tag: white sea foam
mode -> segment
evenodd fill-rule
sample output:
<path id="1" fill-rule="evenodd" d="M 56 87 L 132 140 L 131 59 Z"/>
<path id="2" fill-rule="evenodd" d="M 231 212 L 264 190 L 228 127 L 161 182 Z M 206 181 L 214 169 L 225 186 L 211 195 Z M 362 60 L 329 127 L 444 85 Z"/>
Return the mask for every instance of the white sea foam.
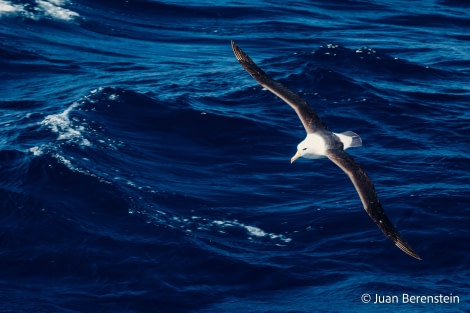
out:
<path id="1" fill-rule="evenodd" d="M 24 11 L 24 7 L 23 5 L 19 5 L 13 4 L 7 1 L 1 0 L 0 1 L 0 14 L 4 14 L 11 13 L 9 14 L 16 13 L 20 13 Z"/>
<path id="2" fill-rule="evenodd" d="M 245 226 L 245 228 L 250 234 L 258 237 L 262 237 L 266 236 L 266 233 L 261 229 L 257 227 L 251 226 Z"/>
<path id="3" fill-rule="evenodd" d="M 218 232 L 225 233 L 225 228 L 233 227 L 237 227 L 245 229 L 250 239 L 253 237 L 264 238 L 269 238 L 273 240 L 279 240 L 285 243 L 292 241 L 292 239 L 281 234 L 270 233 L 266 232 L 260 228 L 255 226 L 247 225 L 236 220 L 232 221 L 224 221 L 216 220 L 212 221 L 212 225 L 221 228 Z"/>
<path id="4" fill-rule="evenodd" d="M 79 102 L 75 102 L 61 113 L 49 115 L 45 117 L 41 124 L 49 127 L 54 133 L 58 134 L 57 140 L 64 140 L 71 141 L 77 143 L 82 146 L 92 146 L 89 140 L 83 137 L 82 133 L 84 129 L 82 125 L 77 126 L 72 123 L 69 117 L 70 112 L 74 109 L 79 106 Z"/>
<path id="5" fill-rule="evenodd" d="M 103 89 L 99 88 L 90 91 L 89 95 L 85 96 L 81 100 L 74 102 L 61 113 L 47 115 L 41 123 L 41 125 L 47 126 L 52 132 L 57 134 L 57 140 L 77 144 L 81 146 L 89 147 L 92 146 L 91 142 L 83 135 L 88 132 L 87 128 L 88 128 L 86 121 L 81 121 L 70 119 L 70 113 L 86 102 L 90 103 L 94 103 L 92 96 Z"/>
<path id="6" fill-rule="evenodd" d="M 192 234 L 203 233 L 216 233 L 221 234 L 224 236 L 230 236 L 234 234 L 238 236 L 244 232 L 246 235 L 245 239 L 255 242 L 260 242 L 273 241 L 273 243 L 280 246 L 289 243 L 293 239 L 287 236 L 288 235 L 267 232 L 259 227 L 245 224 L 237 220 L 215 220 L 195 215 L 186 218 L 172 215 L 171 216 L 162 211 L 158 210 L 153 213 L 148 215 L 151 223 L 163 224 L 167 227 L 183 230 Z M 138 212 L 148 214 L 148 210 L 137 210 L 133 209 L 128 212 L 131 214 Z"/>
<path id="7" fill-rule="evenodd" d="M 36 2 L 38 6 L 44 13 L 46 15 L 55 19 L 60 20 L 69 21 L 79 16 L 79 14 L 73 11 L 64 8 L 60 5 L 64 5 L 64 1 L 48 1 L 36 0 Z"/>
<path id="8" fill-rule="evenodd" d="M 36 146 L 29 149 L 29 150 L 34 156 L 38 156 L 42 155 L 43 151 L 41 147 Z"/>
<path id="9" fill-rule="evenodd" d="M 80 16 L 78 13 L 64 7 L 69 4 L 68 1 L 58 0 L 37 0 L 31 4 L 14 4 L 9 1 L 5 0 L 0 0 L 0 15 L 18 15 L 35 20 L 39 20 L 43 18 L 48 18 L 63 21 L 72 21 L 76 18 Z"/>

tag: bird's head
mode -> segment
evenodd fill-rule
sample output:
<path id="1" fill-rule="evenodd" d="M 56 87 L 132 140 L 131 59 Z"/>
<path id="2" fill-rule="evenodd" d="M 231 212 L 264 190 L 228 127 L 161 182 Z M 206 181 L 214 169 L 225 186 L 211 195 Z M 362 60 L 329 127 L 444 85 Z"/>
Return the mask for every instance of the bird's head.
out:
<path id="1" fill-rule="evenodd" d="M 296 160 L 301 157 L 304 157 L 309 155 L 313 153 L 312 152 L 309 143 L 306 137 L 306 139 L 299 143 L 297 147 L 297 151 L 295 155 L 291 158 L 291 164 Z"/>
<path id="2" fill-rule="evenodd" d="M 314 159 L 321 158 L 325 156 L 326 147 L 325 144 L 324 139 L 317 135 L 313 134 L 308 134 L 306 138 L 298 144 L 296 153 L 291 159 L 291 164 L 300 157 L 304 157 L 310 159 Z"/>

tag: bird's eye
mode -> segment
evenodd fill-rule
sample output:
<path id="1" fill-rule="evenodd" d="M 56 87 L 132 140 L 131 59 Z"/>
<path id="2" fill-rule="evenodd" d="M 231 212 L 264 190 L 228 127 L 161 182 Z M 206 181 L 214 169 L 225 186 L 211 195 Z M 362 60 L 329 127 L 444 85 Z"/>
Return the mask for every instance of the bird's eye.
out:
<path id="1" fill-rule="evenodd" d="M 306 147 L 301 150 L 305 151 L 307 150 L 307 147 Z"/>

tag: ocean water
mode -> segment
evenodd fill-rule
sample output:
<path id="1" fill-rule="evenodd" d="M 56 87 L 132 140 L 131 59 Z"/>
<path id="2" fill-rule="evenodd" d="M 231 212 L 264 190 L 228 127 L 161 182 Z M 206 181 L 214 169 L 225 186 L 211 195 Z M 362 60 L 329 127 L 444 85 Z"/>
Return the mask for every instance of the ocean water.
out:
<path id="1" fill-rule="evenodd" d="M 470 311 L 470 5 L 465 1 L 342 0 L 328 1 L 172 1 L 0 0 L 0 312 L 463 312 Z M 234 40 L 268 73 L 305 98 L 333 132 L 356 131 L 363 139 L 363 147 L 348 150 L 371 176 L 387 215 L 424 260 L 418 262 L 395 247 L 369 219 L 348 177 L 327 159 L 289 161 L 305 133 L 292 108 L 258 85 L 242 68 L 231 51 L 230 40 Z"/>

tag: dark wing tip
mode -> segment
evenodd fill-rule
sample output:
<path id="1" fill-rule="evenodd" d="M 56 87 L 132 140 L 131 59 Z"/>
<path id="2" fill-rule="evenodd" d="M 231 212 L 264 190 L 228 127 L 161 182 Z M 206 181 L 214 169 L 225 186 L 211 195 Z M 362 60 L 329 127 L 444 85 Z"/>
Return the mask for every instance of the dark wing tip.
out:
<path id="1" fill-rule="evenodd" d="M 231 43 L 233 52 L 235 56 L 239 62 L 248 73 L 256 80 L 261 84 L 264 84 L 271 80 L 267 74 L 258 67 L 255 63 L 241 48 L 237 46 L 235 42 L 232 39 Z"/>
<path id="2" fill-rule="evenodd" d="M 244 53 L 242 49 L 238 47 L 234 41 L 232 39 L 231 43 L 232 49 L 238 61 L 247 61 L 251 59 Z"/>
<path id="3" fill-rule="evenodd" d="M 400 237 L 393 240 L 396 246 L 403 251 L 409 255 L 413 257 L 418 260 L 422 260 L 422 259 L 411 247 L 403 238 Z"/>

